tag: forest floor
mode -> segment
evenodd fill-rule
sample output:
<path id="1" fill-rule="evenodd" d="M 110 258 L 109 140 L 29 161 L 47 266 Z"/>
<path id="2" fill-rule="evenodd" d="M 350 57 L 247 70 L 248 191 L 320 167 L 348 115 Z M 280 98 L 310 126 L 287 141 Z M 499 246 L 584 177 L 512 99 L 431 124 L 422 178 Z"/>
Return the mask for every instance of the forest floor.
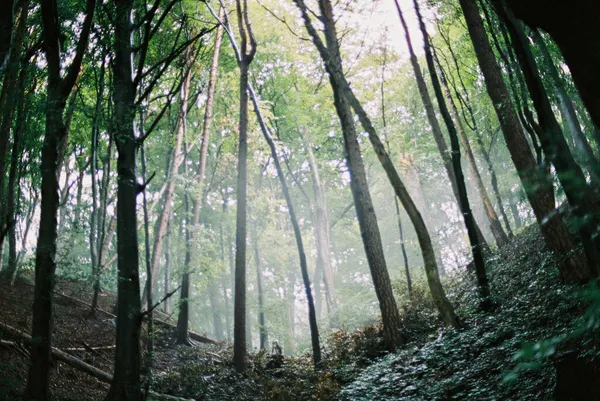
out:
<path id="1" fill-rule="evenodd" d="M 488 255 L 487 262 L 493 294 L 499 308 L 491 314 L 478 310 L 477 291 L 469 272 L 447 284 L 448 294 L 464 324 L 461 331 L 445 329 L 440 323 L 426 289 L 417 287 L 413 302 L 403 309 L 406 330 L 412 341 L 395 353 L 387 353 L 383 345 L 380 326 L 370 326 L 351 332 L 337 330 L 324 343 L 324 365 L 315 373 L 308 353 L 290 358 L 262 351 L 249 355 L 249 368 L 245 376 L 236 374 L 231 363 L 233 349 L 227 344 L 199 344 L 195 347 L 175 346 L 172 331 L 161 328 L 157 334 L 152 388 L 157 392 L 201 400 L 231 401 L 236 400 L 344 400 L 351 401 L 384 400 L 503 400 L 600 399 L 600 394 L 584 392 L 598 390 L 600 370 L 596 361 L 600 358 L 598 335 L 600 308 L 600 291 L 596 288 L 560 285 L 555 261 L 545 250 L 537 227 L 529 227 L 507 246 Z M 106 372 L 112 372 L 115 328 L 112 316 L 116 296 L 109 292 L 101 294 L 98 307 L 107 312 L 90 316 L 89 307 L 82 304 L 91 302 L 91 287 L 87 282 L 61 281 L 57 284 L 54 311 L 54 346 Z M 55 401 L 102 400 L 108 389 L 107 384 L 60 361 L 55 361 L 51 376 L 51 388 Z M 0 400 L 19 400 L 27 374 L 28 348 L 0 331 L 0 395 Z M 31 307 L 34 289 L 27 276 L 17 281 L 14 288 L 0 283 L 0 322 L 27 333 L 31 331 Z M 584 390 L 582 398 L 561 398 L 561 391 L 573 395 L 569 380 Z M 564 356 L 574 354 L 582 357 L 575 361 Z M 561 383 L 557 389 L 557 371 Z"/>

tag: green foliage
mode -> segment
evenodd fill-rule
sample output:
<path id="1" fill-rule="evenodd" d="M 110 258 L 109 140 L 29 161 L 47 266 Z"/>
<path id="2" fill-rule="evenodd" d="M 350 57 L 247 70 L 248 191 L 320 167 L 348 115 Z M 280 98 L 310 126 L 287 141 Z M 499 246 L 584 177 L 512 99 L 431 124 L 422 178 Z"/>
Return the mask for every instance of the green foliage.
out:
<path id="1" fill-rule="evenodd" d="M 592 328 L 597 326 L 598 306 L 596 300 L 584 315 L 588 301 L 580 299 L 579 288 L 560 285 L 555 261 L 544 250 L 543 242 L 536 227 L 530 227 L 511 244 L 492 255 L 488 262 L 494 295 L 502 307 L 496 314 L 483 314 L 477 311 L 476 288 L 468 278 L 458 283 L 453 298 L 461 287 L 463 301 L 458 310 L 466 326 L 464 331 L 444 330 L 429 333 L 428 339 L 419 339 L 396 353 L 388 355 L 364 370 L 356 380 L 342 389 L 340 399 L 357 401 L 377 399 L 396 400 L 483 400 L 506 399 L 517 400 L 550 399 L 554 381 L 554 367 L 550 355 L 554 354 L 566 333 L 572 333 L 573 322 L 577 323 L 577 316 Z M 591 353 L 595 352 L 591 340 L 571 338 L 569 347 L 578 348 L 587 342 Z M 516 370 L 511 373 L 514 386 L 502 381 L 512 366 Z M 539 345 L 522 348 L 526 343 Z M 539 342 L 548 338 L 552 340 Z"/>

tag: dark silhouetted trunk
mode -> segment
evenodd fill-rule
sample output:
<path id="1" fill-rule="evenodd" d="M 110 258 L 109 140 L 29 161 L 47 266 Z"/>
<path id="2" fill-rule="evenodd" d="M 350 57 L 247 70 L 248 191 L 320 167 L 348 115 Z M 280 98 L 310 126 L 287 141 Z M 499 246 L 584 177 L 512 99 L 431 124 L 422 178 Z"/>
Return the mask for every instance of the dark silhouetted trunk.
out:
<path id="1" fill-rule="evenodd" d="M 532 36 L 543 57 L 544 68 L 549 74 L 558 99 L 558 105 L 565 120 L 566 120 L 568 129 L 577 150 L 583 166 L 587 169 L 590 174 L 593 183 L 596 185 L 600 184 L 600 167 L 591 147 L 581 128 L 575 109 L 573 102 L 567 92 L 557 69 L 547 47 L 544 39 L 538 30 L 533 30 Z"/>
<path id="2" fill-rule="evenodd" d="M 238 26 L 241 40 L 240 54 L 238 58 L 238 64 L 240 71 L 239 93 L 240 99 L 239 122 L 237 197 L 235 272 L 234 341 L 234 356 L 233 360 L 235 368 L 238 373 L 243 373 L 246 368 L 247 357 L 246 318 L 247 314 L 246 307 L 246 258 L 247 218 L 247 169 L 248 135 L 248 70 L 256 51 L 256 45 L 248 15 L 247 0 L 236 0 Z"/>
<path id="3" fill-rule="evenodd" d="M 19 69 L 22 64 L 20 60 L 26 31 L 29 0 L 6 0 L 1 7 L 9 9 L 3 11 L 2 18 L 9 18 L 10 27 L 0 24 L 0 39 L 4 38 L 0 50 L 0 72 L 5 65 L 3 85 L 0 96 L 0 249 L 4 243 L 4 240 L 10 226 L 15 224 L 8 212 L 7 207 L 6 186 L 5 181 L 8 176 L 6 170 L 7 164 L 8 147 L 10 139 L 10 132 L 13 125 L 13 120 L 18 98 L 23 95 L 19 90 Z M 13 15 L 13 6 L 16 2 L 15 12 L 16 16 L 14 35 L 12 31 Z M 25 123 L 17 121 L 17 125 Z M 4 46 L 8 45 L 5 53 Z"/>
<path id="4" fill-rule="evenodd" d="M 135 87 L 132 77 L 131 13 L 132 13 L 133 0 L 117 0 L 116 4 L 115 23 L 115 57 L 113 66 L 114 138 L 118 153 L 117 166 L 117 222 L 118 286 L 115 359 L 113 380 L 106 401 L 141 401 L 140 377 L 141 371 L 140 358 L 141 305 L 139 275 L 139 256 L 137 226 L 136 201 L 138 190 L 136 167 L 138 142 L 135 137 L 134 127 L 135 111 Z"/>
<path id="5" fill-rule="evenodd" d="M 600 15 L 597 11 L 597 2 L 590 0 L 574 0 L 566 6 L 562 0 L 508 0 L 507 4 L 517 17 L 523 20 L 532 27 L 539 27 L 548 32 L 560 49 L 564 57 L 580 95 L 596 126 L 600 126 L 600 75 L 600 40 Z"/>
<path id="6" fill-rule="evenodd" d="M 164 290 L 163 292 L 165 295 L 171 293 L 171 285 L 172 263 L 171 259 L 172 245 L 172 239 L 171 228 L 173 216 L 171 215 L 168 222 L 165 242 L 165 256 L 164 279 Z M 165 300 L 163 306 L 163 313 L 170 315 L 172 310 L 171 301 L 170 297 Z"/>
<path id="7" fill-rule="evenodd" d="M 600 237 L 596 232 L 599 223 L 600 199 L 587 183 L 585 176 L 573 157 L 558 122 L 555 117 L 548 97 L 540 77 L 536 62 L 531 52 L 529 41 L 524 32 L 521 22 L 517 21 L 509 10 L 503 8 L 503 1 L 496 1 L 497 8 L 507 25 L 518 60 L 524 75 L 527 86 L 536 110 L 541 128 L 540 135 L 540 141 L 546 158 L 554 167 L 569 203 L 573 208 L 573 213 L 578 219 L 577 230 L 582 240 L 590 271 L 587 273 L 594 277 L 600 273 Z"/>
<path id="8" fill-rule="evenodd" d="M 508 148 L 528 198 L 545 239 L 547 245 L 560 259 L 560 269 L 563 279 L 568 282 L 579 281 L 590 276 L 582 256 L 573 251 L 576 247 L 575 241 L 562 220 L 562 215 L 556 212 L 552 184 L 545 170 L 538 168 L 513 106 L 508 90 L 503 80 L 501 71 L 496 61 L 481 19 L 477 5 L 472 0 L 459 0 L 464 15 L 477 58 L 485 79 L 486 88 L 495 108 Z"/>
<path id="9" fill-rule="evenodd" d="M 405 36 L 409 51 L 409 58 L 415 77 L 420 96 L 424 106 L 429 124 L 432 130 L 434 138 L 453 191 L 454 197 L 463 215 L 467 213 L 465 206 L 461 201 L 461 197 L 453 164 L 452 154 L 448 148 L 438 121 L 428 89 L 415 52 L 413 47 L 409 29 L 398 1 L 394 0 L 405 34 Z M 479 240 L 484 247 L 488 247 L 484 236 L 476 222 L 475 229 L 478 236 Z"/>
<path id="10" fill-rule="evenodd" d="M 52 340 L 53 291 L 55 282 L 57 227 L 57 218 L 59 203 L 58 193 L 59 189 L 57 163 L 58 165 L 58 145 L 66 137 L 66 129 L 63 118 L 67 98 L 73 87 L 80 70 L 83 54 L 87 47 L 95 5 L 95 0 L 88 0 L 86 6 L 86 16 L 83 22 L 75 54 L 71 62 L 67 75 L 63 78 L 60 73 L 63 56 L 59 48 L 61 23 L 57 19 L 57 4 L 51 0 L 43 0 L 41 6 L 44 46 L 48 72 L 47 96 L 45 113 L 46 121 L 44 140 L 42 148 L 41 175 L 41 210 L 35 261 L 35 280 L 32 333 L 31 360 L 25 394 L 27 400 L 46 401 L 49 397 L 49 382 L 50 352 Z"/>
<path id="11" fill-rule="evenodd" d="M 426 59 L 431 79 L 435 94 L 441 113 L 449 134 L 451 144 L 453 169 L 454 170 L 461 208 L 471 247 L 482 304 L 486 308 L 491 307 L 489 284 L 485 267 L 485 262 L 483 256 L 483 249 L 478 237 L 474 217 L 472 212 L 467 194 L 467 190 L 461 164 L 461 152 L 459 142 L 459 136 L 449 111 L 446 104 L 436 69 L 428 34 L 420 12 L 418 2 L 415 0 L 413 2 L 423 37 Z M 478 173 L 476 165 L 467 140 L 465 140 L 468 155 L 467 159 L 469 163 L 472 163 L 475 179 L 479 178 L 479 182 L 485 194 L 485 188 Z M 500 226 L 499 230 L 504 234 L 504 238 L 500 237 L 500 242 L 497 241 L 499 247 L 508 241 Z M 499 222 L 496 215 L 495 223 L 499 226 Z M 497 234 L 493 228 L 492 233 Z M 491 203 L 488 198 L 489 207 Z"/>
<path id="12" fill-rule="evenodd" d="M 494 208 L 480 173 L 472 150 L 463 124 L 443 72 L 438 62 L 440 74 L 439 78 L 451 111 L 455 124 L 455 133 L 457 133 L 474 182 L 482 202 L 487 219 L 490 225 L 490 229 L 498 247 L 508 244 L 508 238 L 502 227 L 498 216 Z M 428 46 L 431 50 L 431 46 Z"/>

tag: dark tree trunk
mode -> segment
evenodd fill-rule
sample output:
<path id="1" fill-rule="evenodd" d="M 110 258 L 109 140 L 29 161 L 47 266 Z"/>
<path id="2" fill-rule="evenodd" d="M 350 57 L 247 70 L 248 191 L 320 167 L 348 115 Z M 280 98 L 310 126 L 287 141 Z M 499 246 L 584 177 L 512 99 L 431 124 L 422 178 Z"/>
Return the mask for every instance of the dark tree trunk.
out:
<path id="1" fill-rule="evenodd" d="M 403 13 L 397 0 L 395 0 L 396 7 L 404 30 L 409 52 L 409 58 L 415 77 L 420 96 L 424 106 L 426 113 L 438 150 L 440 154 L 453 191 L 454 197 L 462 214 L 465 215 L 466 211 L 462 202 L 456 175 L 453 163 L 452 154 L 448 148 L 436 115 L 433 104 L 423 74 L 413 47 L 409 29 L 404 17 Z M 475 227 L 479 240 L 484 247 L 488 247 L 484 236 L 476 222 Z"/>
<path id="2" fill-rule="evenodd" d="M 237 60 L 240 71 L 239 93 L 240 99 L 239 122 L 237 195 L 235 272 L 234 338 L 234 356 L 233 360 L 235 368 L 238 373 L 243 373 L 246 369 L 247 358 L 246 353 L 247 346 L 246 325 L 246 258 L 247 220 L 247 169 L 248 135 L 248 70 L 256 51 L 256 45 L 248 15 L 247 0 L 236 0 L 238 25 L 241 41 L 240 55 Z"/>
<path id="3" fill-rule="evenodd" d="M 63 119 L 63 114 L 68 96 L 72 89 L 80 70 L 83 54 L 86 50 L 95 6 L 95 0 L 88 0 L 86 6 L 86 16 L 83 23 L 76 51 L 67 74 L 63 79 L 60 74 L 62 55 L 59 47 L 60 23 L 57 19 L 57 4 L 51 0 L 43 0 L 41 5 L 44 45 L 48 70 L 45 135 L 42 150 L 41 174 L 42 178 L 41 189 L 42 193 L 40 219 L 35 262 L 35 281 L 33 315 L 31 357 L 26 390 L 26 399 L 44 401 L 49 398 L 49 382 L 50 352 L 52 340 L 53 306 L 53 294 L 56 265 L 57 216 L 59 203 L 58 192 L 59 188 L 58 177 L 58 144 L 65 138 L 66 128 Z"/>
<path id="4" fill-rule="evenodd" d="M 538 30 L 533 30 L 533 38 L 543 57 L 543 64 L 552 79 L 552 84 L 558 99 L 558 105 L 564 118 L 567 122 L 567 126 L 579 155 L 583 166 L 587 169 L 590 174 L 593 183 L 597 186 L 600 182 L 600 167 L 591 147 L 581 128 L 575 109 L 573 102 L 567 92 L 566 89 L 547 47 L 544 39 Z"/>
<path id="5" fill-rule="evenodd" d="M 460 160 L 461 156 L 458 134 L 451 116 L 446 104 L 436 69 L 427 31 L 419 9 L 418 1 L 414 0 L 413 2 L 423 37 L 426 59 L 433 87 L 440 110 L 449 134 L 451 144 L 453 169 L 455 174 L 456 183 L 464 221 L 467 230 L 472 252 L 482 305 L 487 308 L 491 307 L 491 303 L 489 285 L 483 255 L 483 249 L 478 237 L 474 217 L 472 212 L 467 194 L 467 190 Z M 464 137 L 467 147 L 467 159 L 471 163 L 474 171 L 475 179 L 479 178 L 479 182 L 485 194 L 485 188 L 478 173 L 473 156 L 468 146 L 468 142 Z M 507 240 L 500 226 L 500 230 L 504 236 L 497 240 L 498 246 L 502 246 Z M 496 215 L 495 223 L 499 226 L 499 222 Z M 492 229 L 495 235 L 497 234 L 493 227 Z"/>
<path id="6" fill-rule="evenodd" d="M 600 75 L 600 40 L 600 14 L 597 9 L 597 2 L 593 0 L 574 0 L 566 6 L 562 0 L 507 0 L 507 4 L 517 18 L 521 19 L 534 28 L 539 27 L 548 32 L 560 49 L 564 57 L 580 95 L 596 126 L 600 126 Z"/>
<path id="7" fill-rule="evenodd" d="M 19 69 L 21 65 L 20 59 L 26 32 L 29 1 L 25 0 L 5 0 L 2 8 L 9 7 L 2 14 L 2 18 L 9 18 L 10 27 L 0 23 L 0 39 L 5 38 L 0 46 L 7 46 L 6 53 L 0 47 L 0 70 L 6 65 L 0 98 L 0 249 L 8 230 L 14 223 L 6 210 L 7 202 L 5 190 L 6 168 L 8 166 L 7 159 L 10 134 L 18 97 L 22 96 L 19 91 Z M 14 35 L 12 31 L 13 4 L 17 4 L 15 28 Z M 17 120 L 16 125 L 23 124 Z M 11 36 L 13 40 L 11 45 Z"/>
<path id="8" fill-rule="evenodd" d="M 13 142 L 7 194 L 6 220 L 8 223 L 8 237 L 9 253 L 8 264 L 6 270 L 2 272 L 2 279 L 12 282 L 16 274 L 18 258 L 16 246 L 17 240 L 16 226 L 17 224 L 17 206 L 19 199 L 19 185 L 21 170 L 21 159 L 23 152 L 23 148 L 22 144 L 26 124 L 25 99 L 25 87 L 29 71 L 26 61 L 24 59 L 21 63 L 21 69 L 19 81 L 16 122 L 13 131 Z M 27 11 L 23 8 L 22 13 Z"/>
<path id="9" fill-rule="evenodd" d="M 118 176 L 117 183 L 117 242 L 118 264 L 118 288 L 116 330 L 116 342 L 114 376 L 106 401 L 141 401 L 140 375 L 141 371 L 140 360 L 141 356 L 140 347 L 141 309 L 139 274 L 139 255 L 137 229 L 136 201 L 138 190 L 136 170 L 136 155 L 138 146 L 134 131 L 135 107 L 135 87 L 132 77 L 131 57 L 132 53 L 131 34 L 131 16 L 133 0 L 117 0 L 116 4 L 115 23 L 115 57 L 113 66 L 114 138 L 118 150 L 117 169 Z"/>
<path id="10" fill-rule="evenodd" d="M 463 124 L 451 93 L 448 84 L 435 53 L 432 54 L 435 59 L 440 71 L 439 82 L 441 82 L 444 94 L 449 104 L 451 113 L 455 123 L 455 128 L 454 132 L 457 133 L 462 147 L 474 182 L 481 199 L 487 219 L 490 225 L 490 229 L 498 247 L 508 244 L 508 237 L 503 229 L 498 216 L 494 208 L 480 173 Z M 432 48 L 428 42 L 429 51 L 432 52 Z"/>
<path id="11" fill-rule="evenodd" d="M 555 168 L 559 179 L 569 203 L 573 208 L 574 215 L 579 219 L 577 230 L 582 240 L 589 267 L 588 275 L 595 278 L 600 272 L 600 236 L 595 234 L 600 221 L 598 214 L 600 210 L 600 200 L 591 187 L 587 184 L 586 179 L 581 169 L 574 159 L 559 125 L 540 77 L 537 65 L 529 47 L 529 41 L 524 32 L 522 24 L 514 18 L 511 12 L 503 7 L 503 0 L 497 2 L 497 10 L 506 22 L 519 63 L 523 71 L 528 90 L 532 98 L 541 125 L 540 140 L 546 158 Z"/>
<path id="12" fill-rule="evenodd" d="M 539 169 L 531 151 L 514 109 L 508 90 L 503 80 L 501 71 L 496 61 L 481 19 L 477 5 L 472 0 L 459 0 L 464 15 L 477 58 L 485 79 L 486 88 L 495 108 L 508 148 L 527 195 L 548 247 L 560 258 L 560 269 L 564 280 L 568 282 L 579 281 L 589 276 L 585 262 L 579 254 L 572 252 L 576 247 L 576 243 L 562 220 L 562 215 L 556 212 L 552 184 L 544 169 Z"/>

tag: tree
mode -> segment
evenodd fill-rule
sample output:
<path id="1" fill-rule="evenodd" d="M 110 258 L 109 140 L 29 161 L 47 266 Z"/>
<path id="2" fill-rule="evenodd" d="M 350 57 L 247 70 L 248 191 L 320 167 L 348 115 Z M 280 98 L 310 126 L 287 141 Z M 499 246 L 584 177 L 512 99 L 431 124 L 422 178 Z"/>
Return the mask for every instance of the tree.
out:
<path id="1" fill-rule="evenodd" d="M 474 217 L 470 206 L 460 159 L 461 155 L 457 130 L 446 104 L 438 76 L 437 76 L 433 54 L 430 43 L 429 38 L 420 10 L 417 0 L 413 1 L 423 38 L 427 63 L 437 101 L 450 137 L 452 153 L 452 162 L 458 194 L 464 221 L 469 238 L 482 304 L 486 308 L 491 307 L 491 303 L 488 280 L 484 262 L 482 245 L 478 236 Z M 497 234 L 502 233 L 496 239 L 499 246 L 506 242 L 506 237 L 496 217 L 497 226 L 495 230 L 491 230 Z M 475 166 L 474 168 L 476 175 L 478 174 Z"/>
<path id="2" fill-rule="evenodd" d="M 553 189 L 546 172 L 538 167 L 530 148 L 514 108 L 507 88 L 502 78 L 502 73 L 497 63 L 486 33 L 477 5 L 469 0 L 460 0 L 460 5 L 462 9 L 478 62 L 484 77 L 487 91 L 492 101 L 502 129 L 509 151 L 537 220 L 540 226 L 547 245 L 560 259 L 560 270 L 564 281 L 569 282 L 585 281 L 591 277 L 587 267 L 581 256 L 574 252 L 576 245 L 574 239 L 563 222 L 562 215 L 555 211 Z"/>
<path id="3" fill-rule="evenodd" d="M 240 73 L 239 89 L 240 93 L 238 158 L 237 197 L 235 273 L 234 337 L 234 362 L 235 368 L 238 373 L 244 372 L 246 368 L 246 246 L 247 230 L 246 226 L 247 220 L 246 214 L 247 192 L 247 158 L 248 146 L 247 142 L 248 120 L 248 73 L 249 67 L 256 53 L 256 44 L 248 14 L 247 0 L 236 0 L 237 18 L 241 44 L 238 62 Z"/>
<path id="4" fill-rule="evenodd" d="M 546 159 L 554 166 L 569 203 L 573 207 L 574 215 L 578 217 L 577 230 L 582 240 L 589 267 L 593 276 L 600 274 L 600 238 L 596 232 L 599 222 L 600 200 L 597 195 L 587 183 L 585 176 L 573 157 L 560 127 L 553 112 L 549 99 L 540 77 L 536 62 L 531 52 L 529 43 L 522 26 L 502 4 L 498 3 L 496 8 L 508 28 L 519 64 L 523 72 L 526 83 L 539 119 L 540 129 L 540 140 Z"/>
<path id="5" fill-rule="evenodd" d="M 211 126 L 213 118 L 213 105 L 214 101 L 221 45 L 223 33 L 223 29 L 220 24 L 217 29 L 213 50 L 212 61 L 210 70 L 206 103 L 202 130 L 199 171 L 197 176 L 198 190 L 190 227 L 185 228 L 189 231 L 190 241 L 193 236 L 193 231 L 198 229 L 200 218 L 200 213 L 205 195 L 204 184 L 206 173 L 206 167 Z M 187 305 L 189 295 L 190 277 L 190 265 L 192 262 L 192 250 L 188 247 L 186 250 L 186 263 L 184 267 L 184 275 L 182 279 L 182 288 L 180 302 L 180 308 L 178 318 L 178 343 L 189 343 L 188 334 L 188 324 L 189 318 Z M 188 295 L 184 296 L 184 292 Z"/>
<path id="6" fill-rule="evenodd" d="M 585 0 L 575 0 L 567 7 L 559 0 L 506 0 L 506 4 L 516 17 L 522 20 L 534 29 L 538 27 L 548 32 L 560 49 L 570 70 L 574 82 L 596 126 L 600 126 L 600 100 L 597 95 L 600 90 L 600 76 L 596 73 L 600 68 L 600 53 L 596 39 L 599 35 L 600 16 L 596 11 L 597 4 L 593 1 Z"/>
<path id="7" fill-rule="evenodd" d="M 141 400 L 140 376 L 141 370 L 140 351 L 141 305 L 139 279 L 139 255 L 137 229 L 136 201 L 138 190 L 136 171 L 136 156 L 138 144 L 134 130 L 135 108 L 135 87 L 131 62 L 132 52 L 131 34 L 132 26 L 130 18 L 133 6 L 133 0 L 117 0 L 115 6 L 115 58 L 113 66 L 114 137 L 118 152 L 117 167 L 118 175 L 117 186 L 117 236 L 118 270 L 117 332 L 113 380 L 106 401 Z"/>
<path id="8" fill-rule="evenodd" d="M 440 154 L 455 197 L 456 201 L 463 216 L 468 214 L 466 206 L 462 200 L 459 188 L 458 180 L 452 157 L 454 150 L 450 152 L 440 127 L 426 83 L 413 47 L 409 29 L 398 1 L 394 0 L 402 26 L 404 30 L 407 44 L 409 49 L 410 61 L 420 94 L 435 141 Z M 487 247 L 484 236 L 475 222 L 475 229 L 482 245 Z"/>
<path id="9" fill-rule="evenodd" d="M 59 160 L 58 145 L 65 138 L 66 128 L 63 119 L 66 102 L 79 74 L 84 54 L 86 50 L 91 29 L 96 0 L 86 0 L 86 15 L 81 28 L 74 56 L 68 67 L 68 74 L 61 78 L 61 66 L 64 56 L 60 48 L 61 25 L 57 18 L 57 4 L 52 0 L 44 0 L 41 4 L 44 41 L 43 46 L 48 67 L 48 74 L 46 114 L 46 123 L 41 165 L 42 183 L 41 209 L 35 263 L 35 281 L 32 335 L 34 341 L 31 348 L 31 364 L 29 369 L 26 393 L 26 398 L 30 400 L 46 400 L 49 396 L 49 375 L 52 332 L 52 302 L 56 265 L 57 215 L 59 203 L 58 192 L 59 187 L 57 165 Z"/>
<path id="10" fill-rule="evenodd" d="M 405 340 L 402 330 L 402 323 L 393 294 L 382 246 L 380 233 L 370 194 L 368 188 L 365 169 L 354 123 L 352 109 L 344 91 L 335 75 L 337 71 L 341 71 L 341 59 L 331 3 L 326 0 L 319 1 L 319 6 L 325 26 L 327 48 L 322 42 L 312 25 L 307 8 L 303 0 L 293 0 L 301 13 L 305 26 L 320 53 L 329 75 L 330 84 L 334 93 L 334 103 L 342 128 L 347 165 L 351 176 L 351 187 L 357 215 L 361 229 L 361 234 L 381 312 L 383 324 L 384 338 L 389 348 L 394 349 L 403 344 Z"/>
<path id="11" fill-rule="evenodd" d="M 329 74 L 331 84 L 335 97 L 336 110 L 342 111 L 340 117 L 344 134 L 349 169 L 354 179 L 353 164 L 364 172 L 364 167 L 359 157 L 350 161 L 350 155 L 361 156 L 353 123 L 352 110 L 357 114 L 362 126 L 365 130 L 379 160 L 396 194 L 407 212 L 416 231 L 424 262 L 429 287 L 436 306 L 446 324 L 456 327 L 461 326 L 452 305 L 447 298 L 440 281 L 435 255 L 429 234 L 422 217 L 405 187 L 367 114 L 351 89 L 343 74 L 331 6 L 328 1 L 320 2 L 321 10 L 326 22 L 327 48 L 323 43 L 312 24 L 303 0 L 294 0 L 301 12 L 304 24 L 319 52 Z M 384 329 L 384 337 L 392 349 L 404 340 L 396 331 L 399 317 L 395 305 L 390 305 L 391 289 L 389 289 L 389 277 L 382 252 L 380 254 L 381 242 L 372 206 L 368 207 L 371 202 L 364 174 L 357 175 L 361 181 L 352 188 L 359 221 L 365 216 L 365 227 L 360 229 L 380 305 Z"/>

